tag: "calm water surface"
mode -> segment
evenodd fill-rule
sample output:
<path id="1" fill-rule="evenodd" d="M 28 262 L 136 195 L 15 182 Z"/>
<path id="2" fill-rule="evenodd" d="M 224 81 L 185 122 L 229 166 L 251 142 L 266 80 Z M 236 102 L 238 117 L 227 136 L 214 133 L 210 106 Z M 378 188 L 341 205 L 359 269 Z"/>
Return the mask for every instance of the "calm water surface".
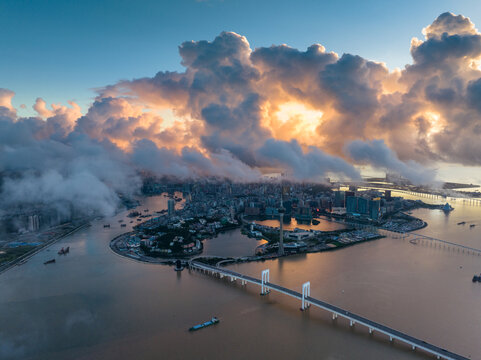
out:
<path id="1" fill-rule="evenodd" d="M 290 223 L 283 223 L 283 228 L 286 230 L 293 230 L 296 228 L 307 230 L 311 229 L 325 231 L 332 231 L 347 228 L 344 224 L 334 222 L 323 219 L 317 219 L 320 223 L 316 225 L 312 224 L 308 224 L 301 222 L 297 223 L 296 219 L 292 218 Z M 254 221 L 259 224 L 271 227 L 279 227 L 279 220 L 275 219 L 267 219 L 269 220 L 258 221 Z"/>
<path id="2" fill-rule="evenodd" d="M 178 274 L 170 267 L 139 263 L 113 254 L 108 247 L 111 238 L 129 229 L 121 229 L 117 221 L 125 218 L 126 212 L 109 219 L 113 229 L 103 229 L 103 221 L 95 222 L 89 227 L 39 253 L 22 266 L 18 266 L 0 275 L 0 359 L 225 359 L 265 358 L 340 359 L 421 359 L 428 358 L 404 345 L 392 344 L 380 335 L 371 336 L 362 327 L 349 328 L 349 324 L 342 320 L 332 322 L 328 314 L 314 308 L 300 313 L 298 301 L 273 293 L 265 297 L 259 297 L 260 289 L 249 284 L 246 288 L 185 270 Z M 296 256 L 278 260 L 232 266 L 237 271 L 259 277 L 262 270 L 269 267 L 271 281 L 300 291 L 301 284 L 309 279 L 313 296 L 330 302 L 473 359 L 481 359 L 481 284 L 471 283 L 472 274 L 481 272 L 481 258 L 427 244 L 414 245 L 403 239 L 387 238 L 332 252 Z M 418 210 L 412 213 L 427 221 L 430 225 L 419 232 L 481 249 L 481 208 L 457 203 L 454 211 L 447 216 L 440 211 Z M 234 231 L 205 242 L 206 253 L 218 255 L 249 255 L 258 243 Z M 194 333 L 186 331 L 190 326 L 209 319 L 214 314 L 222 319 L 219 325 Z M 167 197 L 146 198 L 140 209 L 159 210 L 166 207 Z M 71 246 L 69 256 L 59 257 L 55 253 L 63 246 Z M 477 224 L 474 228 L 455 225 L 461 221 Z M 45 266 L 42 262 L 55 257 L 58 263 Z"/>

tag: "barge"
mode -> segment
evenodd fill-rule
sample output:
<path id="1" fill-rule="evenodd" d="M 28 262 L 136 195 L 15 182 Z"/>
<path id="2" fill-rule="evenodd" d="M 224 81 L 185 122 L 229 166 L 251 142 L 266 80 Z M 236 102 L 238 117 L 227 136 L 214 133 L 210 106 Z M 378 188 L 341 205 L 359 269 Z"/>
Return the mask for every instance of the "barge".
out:
<path id="1" fill-rule="evenodd" d="M 220 320 L 216 317 L 211 317 L 213 318 L 209 321 L 205 322 L 201 324 L 196 325 L 190 328 L 189 331 L 196 331 L 212 325 L 218 324 Z"/>

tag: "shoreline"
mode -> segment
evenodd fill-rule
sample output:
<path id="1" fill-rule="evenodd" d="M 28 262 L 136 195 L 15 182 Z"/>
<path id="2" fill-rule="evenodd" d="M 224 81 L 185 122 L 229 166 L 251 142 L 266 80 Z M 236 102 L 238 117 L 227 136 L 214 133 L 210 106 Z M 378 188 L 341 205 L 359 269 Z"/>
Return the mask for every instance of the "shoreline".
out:
<path id="1" fill-rule="evenodd" d="M 148 264 L 165 265 L 175 265 L 175 261 L 179 260 L 184 264 L 188 263 L 195 258 L 203 258 L 202 251 L 195 254 L 165 257 L 153 257 L 146 255 L 141 255 L 134 253 L 125 246 L 126 242 L 122 240 L 125 236 L 135 231 L 131 231 L 119 235 L 109 241 L 109 248 L 117 255 L 134 261 Z M 357 244 L 384 238 L 387 236 L 380 233 L 376 237 L 345 243 L 336 241 L 335 246 L 328 246 L 326 243 L 315 245 L 301 252 L 296 252 L 280 256 L 274 253 L 259 255 L 240 256 L 235 258 L 227 257 L 220 257 L 221 261 L 229 259 L 233 262 L 243 262 L 262 261 L 301 254 L 314 253 L 337 250 Z M 373 224 L 367 224 L 362 222 L 350 221 L 350 219 L 333 216 L 330 214 L 321 214 L 315 218 L 344 225 L 358 230 L 367 227 L 375 227 L 377 232 L 384 231 L 394 234 L 407 233 L 413 232 L 427 227 L 428 223 L 421 219 L 405 213 L 401 210 L 400 213 L 406 218 L 422 222 L 422 225 L 411 228 L 405 231 L 384 228 Z M 240 215 L 238 218 L 243 226 L 249 225 L 255 219 L 246 219 L 244 215 Z M 230 229 L 225 229 L 219 233 L 237 229 L 239 225 Z M 350 230 L 344 228 L 336 231 Z M 205 258 L 211 258 L 207 255 Z M 126 250 L 119 250 L 121 248 Z M 200 241 L 208 239 L 206 238 Z"/>
<path id="2" fill-rule="evenodd" d="M 166 265 L 170 266 L 175 265 L 176 260 L 180 260 L 184 265 L 189 263 L 195 259 L 218 259 L 219 262 L 227 261 L 237 263 L 254 262 L 278 259 L 303 254 L 316 253 L 339 250 L 348 247 L 363 243 L 381 239 L 387 236 L 379 234 L 378 236 L 348 243 L 342 243 L 334 247 L 327 247 L 314 250 L 314 249 L 279 256 L 274 253 L 263 255 L 255 255 L 235 257 L 211 256 L 203 256 L 200 254 L 195 254 L 191 257 L 154 258 L 148 256 L 130 255 L 123 251 L 119 250 L 117 243 L 124 237 L 132 232 L 128 232 L 118 235 L 109 242 L 109 247 L 113 253 L 124 258 L 135 261 L 140 263 L 156 265 Z"/>
<path id="3" fill-rule="evenodd" d="M 9 270 L 16 265 L 20 265 L 19 263 L 23 261 L 27 262 L 26 261 L 38 253 L 47 248 L 66 237 L 71 235 L 80 230 L 90 225 L 90 220 L 88 220 L 73 229 L 68 232 L 64 234 L 59 235 L 59 236 L 49 240 L 42 244 L 35 247 L 26 253 L 7 263 L 0 266 L 0 275 Z"/>

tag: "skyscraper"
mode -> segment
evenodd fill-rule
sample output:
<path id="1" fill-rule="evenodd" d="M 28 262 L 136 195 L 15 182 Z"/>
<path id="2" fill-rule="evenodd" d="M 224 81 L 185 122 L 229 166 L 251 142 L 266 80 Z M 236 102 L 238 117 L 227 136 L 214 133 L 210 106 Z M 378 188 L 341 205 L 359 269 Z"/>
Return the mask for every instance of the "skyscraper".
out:
<path id="1" fill-rule="evenodd" d="M 279 256 L 283 256 L 284 255 L 283 236 L 283 217 L 285 212 L 285 208 L 283 206 L 283 202 L 282 193 L 281 196 L 281 201 L 280 206 L 278 210 L 279 214 L 280 227 L 279 240 L 279 247 L 278 252 Z"/>
<path id="2" fill-rule="evenodd" d="M 380 216 L 380 200 L 378 197 L 377 199 L 369 200 L 369 217 L 373 220 L 378 220 Z"/>
<path id="3" fill-rule="evenodd" d="M 357 208 L 357 200 L 358 198 L 354 196 L 350 196 L 346 198 L 346 211 L 348 214 L 357 213 L 358 209 Z"/>
<path id="4" fill-rule="evenodd" d="M 345 203 L 344 199 L 345 195 L 344 191 L 334 191 L 334 207 L 345 207 Z"/>
<path id="5" fill-rule="evenodd" d="M 391 201 L 392 197 L 391 196 L 391 190 L 385 190 L 385 200 L 387 201 Z"/>
<path id="6" fill-rule="evenodd" d="M 366 215 L 369 213 L 368 208 L 368 200 L 362 197 L 358 197 L 357 200 L 357 211 L 359 214 Z"/>
<path id="7" fill-rule="evenodd" d="M 168 214 L 169 216 L 173 216 L 175 213 L 175 203 L 174 199 L 168 199 Z"/>

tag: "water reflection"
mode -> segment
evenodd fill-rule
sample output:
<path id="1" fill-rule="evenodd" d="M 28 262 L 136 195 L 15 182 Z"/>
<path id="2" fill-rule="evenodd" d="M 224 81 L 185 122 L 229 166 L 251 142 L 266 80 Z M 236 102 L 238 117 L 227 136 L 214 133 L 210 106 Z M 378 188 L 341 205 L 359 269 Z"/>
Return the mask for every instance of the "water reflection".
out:
<path id="1" fill-rule="evenodd" d="M 386 359 L 420 359 L 419 353 L 397 343 L 392 344 L 382 336 L 370 336 L 366 330 L 341 321 L 333 322 L 328 314 L 312 308 L 301 314 L 297 301 L 275 293 L 260 298 L 258 288 L 216 279 L 188 270 L 175 273 L 171 267 L 143 264 L 116 255 L 107 247 L 111 238 L 130 229 L 121 229 L 117 221 L 127 216 L 126 212 L 109 219 L 112 229 L 103 231 L 103 222 L 94 222 L 91 226 L 53 246 L 50 252 L 42 251 L 26 263 L 0 275 L 0 359 L 143 359 L 220 358 Z M 481 257 L 443 248 L 429 243 L 414 245 L 403 239 L 389 237 L 336 251 L 301 255 L 270 261 L 233 265 L 234 270 L 258 277 L 263 269 L 269 268 L 271 281 L 298 290 L 303 282 L 310 280 L 312 295 L 471 358 L 481 358 L 479 337 L 481 285 L 470 282 L 473 274 L 481 272 Z M 457 203 L 449 218 L 440 212 L 424 209 L 416 210 L 412 213 L 430 224 L 419 233 L 481 248 L 480 227 L 458 226 L 457 222 L 479 223 L 480 208 Z M 205 242 L 207 253 L 227 256 L 237 251 L 249 253 L 257 242 L 234 231 Z M 208 319 L 215 314 L 222 319 L 219 325 L 194 334 L 187 331 L 190 326 Z M 70 254 L 51 267 L 42 265 L 61 246 L 71 246 Z M 140 209 L 160 210 L 166 207 L 166 198 L 146 198 Z"/>
<path id="2" fill-rule="evenodd" d="M 293 230 L 296 228 L 307 230 L 311 229 L 325 231 L 332 231 L 346 228 L 345 224 L 341 224 L 323 219 L 317 219 L 320 223 L 316 225 L 309 223 L 303 222 L 299 222 L 294 218 L 292 218 L 290 223 L 284 223 L 282 227 L 286 230 Z M 271 227 L 279 227 L 279 219 L 268 219 L 266 220 L 255 220 L 255 223 Z"/>

